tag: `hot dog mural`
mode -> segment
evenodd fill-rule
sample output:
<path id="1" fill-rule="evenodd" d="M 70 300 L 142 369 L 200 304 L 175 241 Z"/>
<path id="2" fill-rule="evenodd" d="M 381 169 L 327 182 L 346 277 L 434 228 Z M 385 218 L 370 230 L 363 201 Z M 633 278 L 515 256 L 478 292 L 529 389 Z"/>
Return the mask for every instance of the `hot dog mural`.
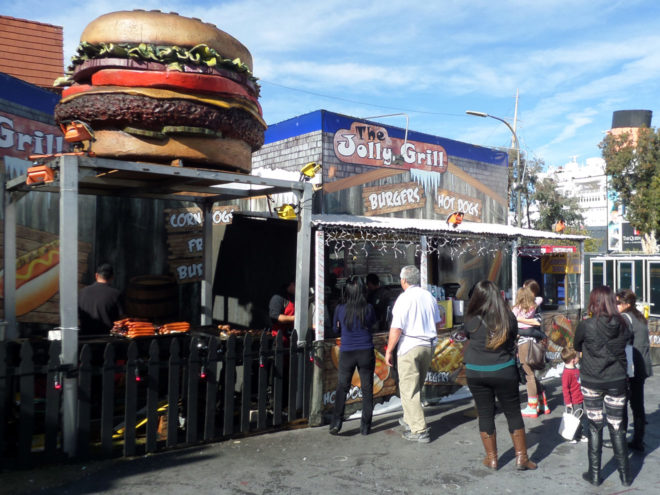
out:
<path id="1" fill-rule="evenodd" d="M 60 247 L 58 234 L 16 225 L 16 314 L 18 322 L 31 323 L 59 324 L 59 283 Z M 79 283 L 87 269 L 87 261 L 91 248 L 91 243 L 79 242 L 79 256 L 78 277 Z M 0 317 L 4 318 L 5 308 L 5 279 L 4 266 L 0 265 L 0 296 L 2 300 Z M 4 259 L 4 243 L 2 249 L 2 262 Z"/>

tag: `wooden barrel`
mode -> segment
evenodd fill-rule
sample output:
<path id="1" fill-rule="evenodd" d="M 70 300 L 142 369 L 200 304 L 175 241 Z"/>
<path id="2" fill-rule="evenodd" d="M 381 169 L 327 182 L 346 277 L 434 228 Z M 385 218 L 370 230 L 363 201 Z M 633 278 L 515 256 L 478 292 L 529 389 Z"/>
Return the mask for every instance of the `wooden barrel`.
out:
<path id="1" fill-rule="evenodd" d="M 173 277 L 162 275 L 142 275 L 131 278 L 125 292 L 125 311 L 127 316 L 134 317 L 147 318 L 153 320 L 159 320 L 171 318 L 176 318 L 178 314 L 178 301 L 177 286 Z"/>

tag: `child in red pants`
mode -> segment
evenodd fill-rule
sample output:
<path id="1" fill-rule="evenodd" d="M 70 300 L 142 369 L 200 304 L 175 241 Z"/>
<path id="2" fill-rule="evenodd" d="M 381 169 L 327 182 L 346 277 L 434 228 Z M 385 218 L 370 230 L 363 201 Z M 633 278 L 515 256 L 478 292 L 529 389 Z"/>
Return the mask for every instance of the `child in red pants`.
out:
<path id="1" fill-rule="evenodd" d="M 588 442 L 587 436 L 582 436 L 582 431 L 585 425 L 586 415 L 583 408 L 583 396 L 580 385 L 580 373 L 577 365 L 579 358 L 576 351 L 571 347 L 566 346 L 561 350 L 561 357 L 564 363 L 564 370 L 562 374 L 562 387 L 565 406 L 567 412 L 573 413 L 578 410 L 582 410 L 581 420 L 574 437 L 569 443 L 577 443 L 577 441 Z"/>

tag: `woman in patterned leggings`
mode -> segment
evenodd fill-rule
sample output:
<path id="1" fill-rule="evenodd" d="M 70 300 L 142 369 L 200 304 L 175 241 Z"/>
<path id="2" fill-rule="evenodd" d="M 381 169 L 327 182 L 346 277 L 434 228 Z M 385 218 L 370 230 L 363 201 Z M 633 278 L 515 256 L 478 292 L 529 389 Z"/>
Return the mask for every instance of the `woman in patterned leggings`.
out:
<path id="1" fill-rule="evenodd" d="M 630 486 L 632 482 L 628 458 L 626 435 L 623 425 L 623 415 L 626 407 L 627 387 L 627 365 L 625 346 L 631 337 L 627 324 L 617 309 L 615 296 L 609 286 L 596 287 L 591 293 L 587 310 L 592 317 L 579 323 L 575 333 L 574 342 L 575 351 L 582 352 L 580 375 L 585 408 L 588 420 L 588 471 L 582 477 L 596 487 L 602 482 L 600 477 L 602 446 L 602 433 L 605 422 L 607 423 L 621 481 L 624 486 Z"/>

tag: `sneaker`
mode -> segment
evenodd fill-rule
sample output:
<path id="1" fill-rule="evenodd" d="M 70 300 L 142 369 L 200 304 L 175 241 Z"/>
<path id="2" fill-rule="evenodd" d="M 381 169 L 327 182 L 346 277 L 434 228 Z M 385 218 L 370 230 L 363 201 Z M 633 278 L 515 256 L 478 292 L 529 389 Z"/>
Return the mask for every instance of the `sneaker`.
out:
<path id="1" fill-rule="evenodd" d="M 577 440 L 573 439 L 574 440 L 571 440 L 567 443 L 573 444 L 577 444 Z"/>
<path id="2" fill-rule="evenodd" d="M 545 405 L 539 405 L 538 414 L 539 415 L 543 414 L 547 415 L 551 414 L 551 411 L 549 407 Z"/>
<path id="3" fill-rule="evenodd" d="M 588 443 L 588 438 L 586 436 L 582 436 L 580 439 L 580 442 L 584 443 Z"/>
<path id="4" fill-rule="evenodd" d="M 530 407 L 529 404 L 526 408 L 521 410 L 521 413 L 523 417 L 533 418 L 537 418 L 538 416 L 538 412 L 536 408 Z"/>
<path id="5" fill-rule="evenodd" d="M 404 421 L 403 417 L 400 417 L 398 421 L 399 425 L 403 427 L 404 431 L 404 432 L 408 432 L 411 430 L 408 424 Z"/>
<path id="6" fill-rule="evenodd" d="M 428 430 L 424 430 L 423 432 L 419 433 L 412 433 L 411 431 L 407 431 L 402 434 L 402 437 L 407 440 L 422 443 L 430 443 L 430 436 Z"/>

